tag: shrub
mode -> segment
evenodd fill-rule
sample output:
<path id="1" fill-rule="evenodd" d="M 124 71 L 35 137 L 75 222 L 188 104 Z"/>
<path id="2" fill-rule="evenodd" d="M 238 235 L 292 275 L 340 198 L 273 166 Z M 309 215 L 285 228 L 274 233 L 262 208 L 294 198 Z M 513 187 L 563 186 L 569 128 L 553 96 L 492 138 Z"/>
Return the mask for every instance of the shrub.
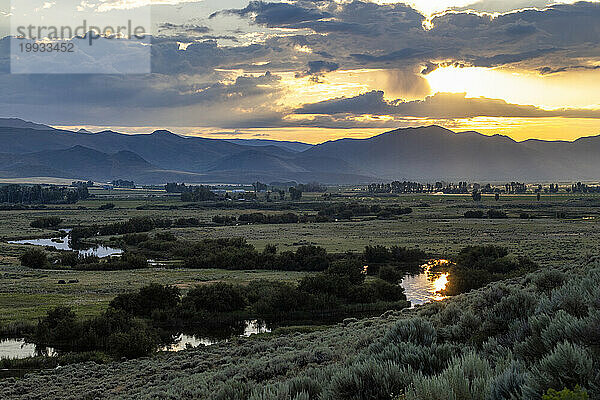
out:
<path id="1" fill-rule="evenodd" d="M 146 324 L 140 321 L 133 321 L 128 330 L 124 331 L 118 331 L 109 336 L 107 340 L 108 344 L 106 349 L 108 353 L 116 357 L 135 358 L 150 355 L 156 350 L 159 338 L 156 332 L 148 327 Z"/>
<path id="2" fill-rule="evenodd" d="M 431 377 L 421 376 L 415 377 L 413 384 L 407 391 L 406 396 L 406 400 L 420 400 L 425 399 L 448 400 L 460 399 L 463 400 L 486 400 L 488 390 L 487 387 L 487 380 L 494 374 L 489 362 L 472 353 L 465 355 L 455 358 L 447 369 L 443 371 L 440 375 Z"/>
<path id="3" fill-rule="evenodd" d="M 392 266 L 384 266 L 379 269 L 378 277 L 387 282 L 392 284 L 396 284 L 402 279 L 403 275 L 396 267 Z"/>
<path id="4" fill-rule="evenodd" d="M 430 346 L 437 342 L 437 333 L 432 323 L 431 322 L 421 318 L 414 318 L 407 320 L 403 320 L 395 324 L 384 336 L 383 341 L 386 343 L 392 343 L 408 342 L 423 346 Z"/>
<path id="5" fill-rule="evenodd" d="M 79 337 L 81 331 L 76 319 L 75 313 L 68 307 L 57 307 L 47 312 L 46 316 L 39 321 L 34 334 L 34 339 L 37 344 L 46 345 L 60 345 L 68 347 L 74 347 L 76 341 Z"/>
<path id="6" fill-rule="evenodd" d="M 491 209 L 489 210 L 488 210 L 487 214 L 490 219 L 504 219 L 508 218 L 507 214 L 504 211 L 495 209 Z"/>
<path id="7" fill-rule="evenodd" d="M 490 392 L 489 399 L 519 399 L 523 398 L 522 389 L 526 380 L 526 375 L 523 371 L 522 367 L 519 363 L 512 361 L 508 367 L 507 367 L 490 382 Z"/>
<path id="8" fill-rule="evenodd" d="M 534 368 L 529 376 L 529 380 L 525 389 L 530 396 L 538 396 L 550 389 L 560 390 L 564 388 L 573 388 L 579 385 L 588 386 L 596 373 L 593 363 L 591 355 L 586 348 L 566 341 L 557 345 L 552 352 L 540 360 Z"/>
<path id="9" fill-rule="evenodd" d="M 113 203 L 107 203 L 100 206 L 99 205 L 99 210 L 110 210 L 115 208 L 115 204 Z"/>
<path id="10" fill-rule="evenodd" d="M 39 249 L 34 249 L 27 250 L 27 251 L 19 257 L 22 266 L 38 269 L 44 268 L 48 266 L 48 261 L 47 256 L 45 252 Z"/>
<path id="11" fill-rule="evenodd" d="M 155 235 L 155 240 L 161 241 L 165 241 L 170 242 L 177 241 L 177 237 L 171 232 L 167 232 L 169 231 L 165 232 L 160 232 Z"/>
<path id="12" fill-rule="evenodd" d="M 221 282 L 212 284 L 198 286 L 190 290 L 183 300 L 183 304 L 192 306 L 197 310 L 203 310 L 211 312 L 229 312 L 244 309 L 248 303 L 241 287 Z"/>
<path id="13" fill-rule="evenodd" d="M 563 272 L 556 270 L 546 270 L 534 276 L 533 280 L 532 280 L 538 291 L 546 293 L 550 293 L 554 289 L 561 286 L 566 280 L 566 276 Z"/>
<path id="14" fill-rule="evenodd" d="M 329 400 L 361 400 L 365 399 L 376 400 L 387 400 L 401 394 L 404 388 L 409 385 L 410 374 L 397 365 L 389 361 L 383 362 L 374 359 L 370 359 L 354 365 L 339 372 L 332 377 L 330 386 L 326 389 L 323 398 Z"/>
<path id="15" fill-rule="evenodd" d="M 360 284 L 364 282 L 366 276 L 363 272 L 363 265 L 359 260 L 355 259 L 344 259 L 332 262 L 327 271 L 328 275 L 343 276 L 347 277 L 351 284 Z"/>
<path id="16" fill-rule="evenodd" d="M 180 303 L 180 291 L 177 287 L 165 285 L 165 286 L 155 283 L 141 288 L 135 293 L 127 293 L 119 295 L 112 300 L 109 305 L 113 308 L 118 310 L 122 310 L 130 314 L 138 316 L 150 316 L 156 310 L 168 310 L 173 309 Z"/>
<path id="17" fill-rule="evenodd" d="M 59 226 L 62 222 L 63 221 L 61 218 L 57 217 L 40 217 L 42 218 L 38 218 L 31 222 L 30 226 L 36 228 L 55 228 Z"/>
<path id="18" fill-rule="evenodd" d="M 557 391 L 553 389 L 549 389 L 546 394 L 543 395 L 542 400 L 585 400 L 589 399 L 588 393 L 584 391 L 578 386 L 576 386 L 573 391 L 566 388 L 560 391 Z"/>
<path id="19" fill-rule="evenodd" d="M 484 218 L 485 215 L 483 211 L 481 210 L 469 210 L 464 213 L 464 217 L 467 218 L 475 219 L 478 218 Z"/>

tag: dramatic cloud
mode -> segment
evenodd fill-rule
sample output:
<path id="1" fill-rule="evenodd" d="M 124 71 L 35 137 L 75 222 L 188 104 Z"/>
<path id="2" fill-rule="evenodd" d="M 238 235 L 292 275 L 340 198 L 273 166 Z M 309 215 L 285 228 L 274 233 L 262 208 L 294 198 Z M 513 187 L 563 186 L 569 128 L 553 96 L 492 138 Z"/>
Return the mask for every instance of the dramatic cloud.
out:
<path id="1" fill-rule="evenodd" d="M 10 75 L 9 40 L 0 40 L 0 84 L 3 90 L 0 106 L 6 116 L 20 116 L 45 122 L 69 119 L 74 123 L 147 125 L 151 119 L 157 125 L 195 124 L 199 126 L 226 127 L 281 127 L 325 126 L 332 127 L 391 126 L 403 118 L 453 119 L 479 117 L 549 118 L 553 117 L 600 118 L 597 111 L 581 109 L 547 109 L 486 98 L 469 98 L 464 95 L 438 94 L 433 96 L 427 80 L 436 69 L 448 66 L 493 68 L 526 73 L 548 80 L 568 74 L 591 73 L 600 67 L 600 4 L 593 2 L 549 5 L 547 1 L 494 0 L 447 2 L 482 11 L 516 11 L 495 15 L 456 10 L 428 16 L 403 3 L 380 4 L 366 1 L 328 1 L 292 0 L 284 2 L 252 1 L 227 2 L 227 10 L 209 9 L 202 15 L 178 15 L 176 6 L 156 24 L 158 31 L 152 42 L 152 74 L 136 76 L 84 75 L 80 76 Z M 150 4 L 150 0 L 129 1 L 86 1 L 90 7 L 127 8 Z M 377 71 L 377 79 L 347 82 L 340 78 L 333 84 L 330 76 L 351 76 L 352 71 Z M 297 98 L 295 103 L 281 104 L 285 96 Z M 185 2 L 165 0 L 154 4 L 176 4 Z M 303 102 L 311 102 L 294 113 L 293 109 Z M 600 104 L 592 95 L 586 104 Z M 384 92 L 390 97 L 409 100 L 385 100 Z M 211 7 L 219 7 L 220 2 L 210 1 Z M 528 5 L 540 8 L 520 9 Z"/>
<path id="2" fill-rule="evenodd" d="M 511 104 L 499 99 L 479 98 L 466 98 L 465 94 L 438 93 L 418 101 L 386 100 L 382 91 L 372 91 L 355 97 L 347 98 L 339 98 L 306 105 L 295 111 L 298 114 L 320 114 L 324 115 L 347 114 L 361 115 L 368 114 L 373 115 L 439 119 L 455 119 L 481 117 L 532 118 L 564 117 L 569 118 L 600 118 L 600 110 L 572 109 L 545 110 L 535 106 Z"/>
<path id="3" fill-rule="evenodd" d="M 307 21 L 315 21 L 331 17 L 331 14 L 314 9 L 305 8 L 296 4 L 284 3 L 271 3 L 260 1 L 251 1 L 248 6 L 242 9 L 238 9 L 226 10 L 212 14 L 209 18 L 214 18 L 220 14 L 225 15 L 230 14 L 242 16 L 251 16 L 256 23 L 266 25 L 272 27 L 288 24 L 299 23 Z"/>

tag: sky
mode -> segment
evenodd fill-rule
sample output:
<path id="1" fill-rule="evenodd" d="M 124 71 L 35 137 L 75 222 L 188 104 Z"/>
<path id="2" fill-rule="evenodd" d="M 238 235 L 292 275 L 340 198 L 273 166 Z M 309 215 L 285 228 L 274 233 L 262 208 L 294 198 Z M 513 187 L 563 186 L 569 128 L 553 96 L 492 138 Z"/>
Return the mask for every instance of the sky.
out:
<path id="1" fill-rule="evenodd" d="M 139 48 L 151 50 L 151 73 L 73 73 L 61 66 L 56 73 L 38 73 L 51 66 L 42 56 L 35 59 L 37 73 L 11 73 L 11 20 L 33 18 L 60 25 L 66 13 L 52 0 L 23 0 L 35 5 L 27 14 L 8 1 L 0 0 L 0 117 L 15 117 L 65 128 L 112 129 L 129 133 L 148 133 L 160 127 L 182 134 L 221 138 L 257 138 L 304 141 L 312 144 L 344 137 L 363 138 L 401 127 L 437 124 L 456 131 L 475 130 L 482 133 L 507 135 L 515 139 L 571 140 L 600 133 L 600 2 L 495 0 L 422 0 L 394 1 L 290 0 L 283 2 L 231 0 L 87 0 L 74 2 L 73 22 L 84 15 L 106 22 L 114 15 L 147 16 L 153 45 Z M 106 50 L 102 65 L 120 66 L 134 48 L 130 46 L 126 51 Z M 79 68 L 81 58 L 69 63 Z"/>

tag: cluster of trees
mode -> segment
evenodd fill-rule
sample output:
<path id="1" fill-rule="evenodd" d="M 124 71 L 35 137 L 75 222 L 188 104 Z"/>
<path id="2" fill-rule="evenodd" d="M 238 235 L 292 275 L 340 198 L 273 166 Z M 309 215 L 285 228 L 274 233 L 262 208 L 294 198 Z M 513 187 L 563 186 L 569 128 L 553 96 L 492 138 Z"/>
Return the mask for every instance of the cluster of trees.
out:
<path id="1" fill-rule="evenodd" d="M 391 309 L 401 309 L 409 306 L 402 288 L 396 284 L 377 279 L 367 282 L 360 263 L 353 259 L 335 261 L 322 273 L 304 278 L 298 283 L 259 280 L 248 285 L 230 284 L 222 282 L 199 286 L 190 290 L 184 297 L 177 287 L 152 284 L 136 291 L 119 295 L 111 301 L 108 309 L 97 317 L 80 321 L 69 308 L 59 307 L 50 311 L 39 321 L 32 339 L 36 345 L 54 347 L 64 351 L 102 351 L 112 356 L 132 358 L 151 354 L 165 339 L 159 329 L 200 326 L 212 326 L 217 328 L 222 324 L 236 324 L 241 320 L 258 318 L 273 322 L 311 319 L 314 324 L 326 320 L 339 319 L 358 311 L 379 312 Z"/>
<path id="2" fill-rule="evenodd" d="M 75 188 L 54 186 L 30 185 L 21 185 L 11 184 L 9 185 L 0 186 L 0 203 L 23 204 L 72 204 L 89 197 L 89 193 L 86 186 L 79 186 Z"/>
<path id="3" fill-rule="evenodd" d="M 440 192 L 448 194 L 453 194 L 468 193 L 468 182 L 459 182 L 457 185 L 453 183 L 436 182 L 435 184 L 422 184 L 417 182 L 405 181 L 401 182 L 399 181 L 395 181 L 390 183 L 375 183 L 368 185 L 368 189 L 369 193 L 391 193 L 395 194 L 418 193 L 436 193 Z"/>
<path id="4" fill-rule="evenodd" d="M 492 245 L 486 246 L 469 246 L 462 249 L 449 266 L 443 265 L 435 268 L 440 270 L 449 272 L 448 281 L 445 289 L 441 292 L 445 295 L 455 295 L 479 288 L 489 283 L 510 277 L 517 276 L 536 270 L 539 267 L 527 257 L 510 255 L 506 248 Z"/>
<path id="5" fill-rule="evenodd" d="M 221 215 L 217 215 L 212 218 L 212 222 L 216 224 L 223 225 L 231 225 L 236 223 L 238 217 L 234 216 Z"/>
<path id="6" fill-rule="evenodd" d="M 244 223 L 267 224 L 279 224 L 294 223 L 298 223 L 300 219 L 297 214 L 289 212 L 291 213 L 273 214 L 268 215 L 261 213 L 252 213 L 242 214 L 238 217 L 238 221 Z"/>
<path id="7" fill-rule="evenodd" d="M 148 268 L 149 264 L 146 258 L 142 255 L 126 252 L 118 256 L 105 257 L 101 259 L 94 256 L 79 256 L 76 261 L 75 265 L 71 268 L 77 270 L 98 271 L 113 271 L 124 270 L 143 269 Z M 64 262 L 63 258 L 59 258 L 60 262 Z"/>
<path id="8" fill-rule="evenodd" d="M 509 217 L 504 211 L 496 209 L 489 209 L 486 213 L 482 210 L 469 210 L 464 213 L 464 218 L 475 219 L 487 218 L 494 219 L 505 219 Z"/>
<path id="9" fill-rule="evenodd" d="M 559 191 L 559 185 L 557 184 L 550 184 L 549 188 L 543 188 L 542 185 L 537 185 L 539 186 L 535 189 L 535 193 L 541 193 L 542 191 L 546 193 L 558 193 Z M 569 192 L 568 188 L 567 191 L 568 192 Z"/>
<path id="10" fill-rule="evenodd" d="M 96 351 L 102 351 L 116 358 L 124 357 L 133 358 L 149 355 L 157 349 L 160 342 L 159 332 L 147 322 L 123 311 L 110 308 L 97 317 L 86 319 L 78 319 L 75 313 L 68 307 L 58 307 L 48 312 L 39 322 L 31 340 L 39 347 L 53 347 L 63 351 L 73 352 Z"/>
<path id="11" fill-rule="evenodd" d="M 331 259 L 335 255 L 329 255 L 324 248 L 316 246 L 301 246 L 295 251 L 277 252 L 276 246 L 268 245 L 261 253 L 244 239 L 240 238 L 225 238 L 221 239 L 205 239 L 201 241 L 192 243 L 184 242 L 173 242 L 169 251 L 174 258 L 184 258 L 184 267 L 201 269 L 212 268 L 235 270 L 257 269 L 301 271 L 322 271 L 328 268 Z M 147 247 L 145 243 L 140 243 L 141 248 Z"/>
<path id="12" fill-rule="evenodd" d="M 119 256 L 107 257 L 102 259 L 94 255 L 88 255 L 80 253 L 76 251 L 66 251 L 60 252 L 55 256 L 50 259 L 44 250 L 36 248 L 28 250 L 19 257 L 22 266 L 34 269 L 42 269 L 62 267 L 77 270 L 110 271 L 120 270 L 143 269 L 148 267 L 148 261 L 144 256 L 128 252 L 126 252 Z"/>
<path id="13" fill-rule="evenodd" d="M 289 190 L 291 200 L 294 201 L 300 200 L 302 197 L 303 191 L 295 187 L 290 187 Z"/>
<path id="14" fill-rule="evenodd" d="M 192 187 L 186 186 L 185 183 L 180 183 L 182 184 L 176 183 L 168 183 L 165 185 L 165 189 L 167 193 L 183 193 L 188 192 L 192 190 Z"/>
<path id="15" fill-rule="evenodd" d="M 118 235 L 123 235 L 133 233 L 149 232 L 157 228 L 169 228 L 173 226 L 183 227 L 196 226 L 200 226 L 200 221 L 196 218 L 180 218 L 174 221 L 167 218 L 155 218 L 144 216 L 142 217 L 133 217 L 126 221 L 100 226 L 83 226 L 73 228 L 70 234 L 70 238 L 72 245 L 76 245 L 80 243 L 81 239 L 97 236 Z"/>
<path id="16" fill-rule="evenodd" d="M 207 186 L 199 185 L 201 186 L 195 186 L 192 190 L 181 193 L 181 200 L 184 202 L 198 202 L 214 200 L 217 198 L 217 195 L 213 192 L 211 188 Z"/>
<path id="17" fill-rule="evenodd" d="M 239 217 L 218 215 L 213 217 L 212 221 L 217 224 L 224 225 L 229 225 L 234 224 L 237 222 L 247 224 L 279 224 L 317 222 L 330 222 L 334 219 L 321 215 L 300 215 L 290 212 L 279 214 L 266 214 L 257 212 L 255 213 L 251 213 L 241 214 Z"/>
<path id="18" fill-rule="evenodd" d="M 366 246 L 363 254 L 364 260 L 370 266 L 373 264 L 387 264 L 412 263 L 426 259 L 426 253 L 420 249 L 409 249 L 405 247 L 397 246 L 393 246 L 389 248 L 379 245 L 373 246 Z"/>
<path id="19" fill-rule="evenodd" d="M 164 240 L 156 237 L 152 239 L 145 235 L 127 235 L 122 239 L 127 243 L 135 243 L 137 251 L 150 257 L 168 257 L 172 259 L 184 259 L 184 267 L 196 269 L 208 269 L 213 268 L 233 270 L 251 270 L 255 269 L 293 271 L 314 271 L 319 272 L 327 270 L 332 264 L 340 259 L 353 258 L 359 265 L 369 264 L 369 273 L 376 274 L 380 265 L 387 264 L 399 266 L 424 260 L 427 255 L 421 250 L 395 246 L 388 248 L 384 246 L 367 246 L 362 254 L 339 254 L 329 253 L 322 247 L 309 245 L 300 247 L 295 251 L 288 251 L 278 252 L 276 245 L 267 245 L 263 251 L 259 251 L 252 245 L 242 238 L 230 238 L 206 239 L 196 242 L 180 241 L 173 237 L 172 240 Z"/>
<path id="20" fill-rule="evenodd" d="M 56 228 L 62 223 L 63 219 L 55 216 L 50 216 L 48 217 L 43 217 L 37 218 L 33 221 L 30 224 L 31 227 L 38 228 Z"/>
<path id="21" fill-rule="evenodd" d="M 403 308 L 409 305 L 401 286 L 378 279 L 366 282 L 362 266 L 355 259 L 343 259 L 333 263 L 322 273 L 306 277 L 296 283 L 260 280 L 254 281 L 247 285 L 231 284 L 222 282 L 198 286 L 192 289 L 184 296 L 180 298 L 178 289 L 166 286 L 152 285 L 137 292 L 120 295 L 110 303 L 111 307 L 139 317 L 154 318 L 157 324 L 185 326 L 199 324 L 206 325 L 207 320 L 220 321 L 229 321 L 239 318 L 249 319 L 258 318 L 271 321 L 292 320 L 296 318 L 304 319 L 309 316 L 319 323 L 321 317 L 344 317 L 353 305 L 384 303 L 387 308 Z M 235 313 L 227 317 L 221 314 Z"/>
<path id="22" fill-rule="evenodd" d="M 318 216 L 334 219 L 350 219 L 354 217 L 367 216 L 376 216 L 382 219 L 388 219 L 403 215 L 409 214 L 413 212 L 412 208 L 405 208 L 397 206 L 385 206 L 364 204 L 353 202 L 355 203 L 335 203 L 321 206 L 318 212 Z"/>
<path id="23" fill-rule="evenodd" d="M 72 187 L 85 187 L 89 188 L 90 187 L 94 187 L 94 182 L 90 180 L 91 181 L 73 181 L 71 184 Z"/>
<path id="24" fill-rule="evenodd" d="M 523 194 L 527 192 L 527 186 L 525 183 L 515 182 L 511 182 L 506 184 L 505 185 L 505 192 L 511 194 Z"/>
<path id="25" fill-rule="evenodd" d="M 317 182 L 309 182 L 311 183 L 304 184 L 300 184 L 296 185 L 296 189 L 300 190 L 302 192 L 309 192 L 324 193 L 327 191 L 327 187 Z"/>
<path id="26" fill-rule="evenodd" d="M 572 185 L 570 189 L 568 187 L 567 190 L 568 192 L 575 193 L 600 193 L 600 186 L 592 186 L 579 182 L 577 183 Z"/>
<path id="27" fill-rule="evenodd" d="M 124 180 L 120 179 L 116 179 L 118 180 L 114 180 L 110 183 L 115 187 L 122 188 L 135 188 L 135 182 L 133 181 Z"/>

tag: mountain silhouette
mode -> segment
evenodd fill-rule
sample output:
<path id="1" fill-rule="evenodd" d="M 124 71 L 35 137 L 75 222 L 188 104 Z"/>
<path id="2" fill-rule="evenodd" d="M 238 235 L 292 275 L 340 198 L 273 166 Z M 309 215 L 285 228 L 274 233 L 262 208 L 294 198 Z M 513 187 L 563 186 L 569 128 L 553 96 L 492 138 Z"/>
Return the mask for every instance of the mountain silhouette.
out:
<path id="1" fill-rule="evenodd" d="M 0 175 L 6 177 L 51 176 L 82 179 L 108 180 L 117 178 L 134 179 L 140 183 L 161 183 L 172 180 L 194 183 L 203 182 L 239 183 L 283 181 L 338 183 L 348 184 L 391 180 L 446 181 L 552 181 L 595 180 L 600 169 L 600 137 L 585 137 L 572 142 L 532 140 L 519 142 L 502 135 L 487 136 L 474 132 L 456 133 L 438 126 L 399 129 L 366 139 L 340 139 L 313 146 L 297 143 L 255 140 L 248 142 L 180 136 L 163 129 L 149 134 L 131 135 L 110 131 L 94 133 L 65 131 L 17 120 L 0 120 L 0 136 L 3 146 L 0 156 Z"/>

